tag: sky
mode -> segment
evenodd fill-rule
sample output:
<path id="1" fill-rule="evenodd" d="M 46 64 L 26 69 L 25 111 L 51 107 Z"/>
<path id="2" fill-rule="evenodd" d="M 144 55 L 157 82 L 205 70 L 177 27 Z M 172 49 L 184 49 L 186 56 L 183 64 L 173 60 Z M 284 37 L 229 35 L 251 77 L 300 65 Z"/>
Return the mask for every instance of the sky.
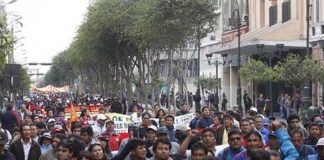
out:
<path id="1" fill-rule="evenodd" d="M 68 48 L 76 34 L 78 27 L 81 25 L 89 5 L 89 0 L 17 0 L 17 2 L 7 5 L 6 8 L 7 12 L 12 15 L 18 15 L 22 17 L 19 21 L 23 24 L 22 27 L 16 23 L 14 29 L 15 27 L 16 38 L 20 39 L 15 46 L 15 61 L 26 62 L 50 62 L 54 56 Z M 27 59 L 23 58 L 27 56 Z"/>

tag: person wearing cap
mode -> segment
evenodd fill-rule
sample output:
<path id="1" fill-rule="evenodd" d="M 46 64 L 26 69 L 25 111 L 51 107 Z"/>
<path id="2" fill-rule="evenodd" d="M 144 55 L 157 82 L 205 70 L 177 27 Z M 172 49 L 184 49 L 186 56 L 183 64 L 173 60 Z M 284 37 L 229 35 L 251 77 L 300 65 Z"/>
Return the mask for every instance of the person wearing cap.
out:
<path id="1" fill-rule="evenodd" d="M 264 121 L 264 119 L 262 115 L 261 114 L 257 114 L 259 115 L 254 116 L 255 127 L 258 132 L 262 135 L 264 142 L 265 145 L 266 143 L 267 145 L 268 141 L 269 130 L 264 127 L 263 119 Z M 267 122 L 268 124 L 270 123 L 268 122 Z"/>
<path id="2" fill-rule="evenodd" d="M 5 147 L 8 142 L 8 139 L 5 133 L 1 131 L 0 132 L 0 159 L 3 160 L 16 160 L 15 156 L 10 152 L 5 148 L 7 147 Z"/>
<path id="3" fill-rule="evenodd" d="M 106 123 L 106 131 L 102 133 L 101 132 L 101 136 L 103 136 L 107 138 L 108 140 L 108 144 L 111 150 L 113 151 L 117 151 L 119 149 L 120 143 L 120 138 L 119 134 L 115 131 L 115 124 L 112 120 L 108 120 Z"/>
<path id="4" fill-rule="evenodd" d="M 51 140 L 52 142 L 52 137 L 50 133 L 48 132 L 44 132 L 39 139 L 39 143 L 41 148 L 41 153 L 43 154 L 49 150 L 52 149 Z"/>
<path id="5" fill-rule="evenodd" d="M 169 134 L 168 136 L 169 132 L 168 129 L 165 127 L 161 127 L 157 129 L 157 140 L 165 140 L 170 141 Z M 171 154 L 175 155 L 175 153 L 176 155 L 180 147 L 178 143 L 174 142 L 171 142 Z M 153 148 L 153 147 L 152 145 L 149 149 L 149 151 L 152 152 L 150 153 L 154 155 Z"/>
<path id="6" fill-rule="evenodd" d="M 37 160 L 40 158 L 41 154 L 41 150 L 39 144 L 33 140 L 32 141 L 31 134 L 31 126 L 27 124 L 22 124 L 20 127 L 21 136 L 22 137 L 12 143 L 10 147 L 10 152 L 14 154 L 15 155 L 17 160 Z"/>
<path id="7" fill-rule="evenodd" d="M 96 124 L 92 126 L 93 132 L 94 132 L 94 136 L 95 138 L 101 134 L 102 133 L 106 131 L 105 122 L 107 119 L 107 117 L 103 114 L 98 114 L 96 120 Z"/>
<path id="8" fill-rule="evenodd" d="M 266 147 L 266 150 L 271 151 L 275 151 L 280 153 L 280 145 L 279 140 L 275 134 L 273 133 L 269 133 L 268 139 L 269 139 L 268 143 L 268 147 Z"/>
<path id="9" fill-rule="evenodd" d="M 147 149 L 147 150 L 155 143 L 157 136 L 157 127 L 153 125 L 152 125 L 148 127 L 147 130 L 145 137 L 145 141 L 144 142 Z M 153 156 L 149 153 L 151 152 L 147 152 L 147 157 L 151 157 Z"/>
<path id="10" fill-rule="evenodd" d="M 310 155 L 308 156 L 308 160 L 323 160 L 324 158 L 324 137 L 323 137 L 319 139 L 316 145 L 316 148 L 318 152 L 317 154 Z"/>
<path id="11" fill-rule="evenodd" d="M 56 133 L 56 135 L 55 133 L 51 142 L 52 148 L 53 149 L 50 149 L 45 153 L 42 154 L 39 160 L 52 160 L 57 159 L 56 155 L 58 144 L 59 144 L 61 140 L 62 141 L 67 139 L 66 135 L 62 133 Z"/>

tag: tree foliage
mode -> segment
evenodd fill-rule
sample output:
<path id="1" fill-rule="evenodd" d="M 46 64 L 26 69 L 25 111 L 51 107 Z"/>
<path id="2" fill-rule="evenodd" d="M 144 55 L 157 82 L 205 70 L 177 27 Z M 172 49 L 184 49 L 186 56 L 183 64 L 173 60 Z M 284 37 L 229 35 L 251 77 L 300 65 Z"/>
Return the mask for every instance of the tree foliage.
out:
<path id="1" fill-rule="evenodd" d="M 213 78 L 207 77 L 202 76 L 202 77 L 197 78 L 195 82 L 194 82 L 196 86 L 201 86 L 201 88 L 210 90 L 214 90 L 218 87 L 220 87 L 220 79 L 217 80 Z"/>
<path id="2" fill-rule="evenodd" d="M 313 60 L 309 57 L 303 57 L 299 55 L 293 54 L 289 54 L 286 59 L 285 59 L 277 64 L 274 68 L 275 78 L 276 81 L 283 82 L 289 85 L 292 85 L 295 89 L 299 90 L 300 89 L 307 83 L 314 81 L 314 82 L 321 81 L 323 82 L 324 72 L 324 67 L 318 64 Z"/>
<path id="3" fill-rule="evenodd" d="M 3 74 L 1 74 L 4 68 L 5 63 L 6 61 L 6 57 L 9 52 L 11 52 L 12 46 L 14 42 L 14 40 L 11 32 L 8 28 L 7 21 L 7 15 L 2 13 L 0 13 L 0 79 L 2 75 Z"/>
<path id="4" fill-rule="evenodd" d="M 72 77 L 77 78 L 80 86 L 84 86 L 84 92 L 107 94 L 113 93 L 116 94 L 124 92 L 132 96 L 132 84 L 137 84 L 138 89 L 143 97 L 148 97 L 144 94 L 148 94 L 146 88 L 156 88 L 152 92 L 157 93 L 160 89 L 161 83 L 161 77 L 159 77 L 159 59 L 161 55 L 171 55 L 183 50 L 187 43 L 205 35 L 212 30 L 216 23 L 215 18 L 216 16 L 212 7 L 207 0 L 142 0 L 138 1 L 130 0 L 98 0 L 95 4 L 89 7 L 84 21 L 78 30 L 77 35 L 69 48 L 54 59 L 52 68 L 46 76 L 46 82 L 58 85 L 66 84 L 71 81 Z M 151 75 L 149 79 L 147 75 Z"/>
<path id="5" fill-rule="evenodd" d="M 251 60 L 251 61 L 240 68 L 239 72 L 242 77 L 247 81 L 253 81 L 254 83 L 258 83 L 265 82 L 271 80 L 273 80 L 273 74 L 274 74 L 272 69 L 261 61 L 253 60 Z"/>

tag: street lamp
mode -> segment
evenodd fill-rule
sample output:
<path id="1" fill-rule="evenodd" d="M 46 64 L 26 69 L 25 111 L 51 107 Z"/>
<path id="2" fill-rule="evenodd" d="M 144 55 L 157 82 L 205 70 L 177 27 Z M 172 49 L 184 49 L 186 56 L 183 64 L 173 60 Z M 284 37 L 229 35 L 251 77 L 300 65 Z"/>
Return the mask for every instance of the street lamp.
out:
<path id="1" fill-rule="evenodd" d="M 241 18 L 239 8 L 238 2 L 237 4 L 238 8 L 233 10 L 235 11 L 234 12 L 238 13 L 237 14 L 237 30 L 238 34 L 237 32 L 238 38 L 238 69 L 240 69 L 241 65 L 241 30 L 240 32 L 241 24 Z M 241 93 L 241 81 L 240 76 L 239 74 L 237 78 L 238 83 L 237 94 L 237 104 L 239 108 L 242 107 L 241 102 L 242 98 Z"/>
<path id="2" fill-rule="evenodd" d="M 215 64 L 216 68 L 216 78 L 217 84 L 216 91 L 217 101 L 217 105 L 219 102 L 219 84 L 220 86 L 219 82 L 220 82 L 218 78 L 218 65 L 223 63 L 219 62 L 216 58 L 216 60 L 213 64 Z M 208 64 L 211 65 L 212 63 L 211 64 L 211 60 L 212 54 L 210 53 L 211 54 L 206 54 L 206 56 L 208 60 Z"/>
<path id="3" fill-rule="evenodd" d="M 268 59 L 268 64 L 271 69 L 272 67 L 272 60 L 274 57 L 273 52 L 263 52 L 263 50 L 265 46 L 264 44 L 257 44 L 256 46 L 262 58 L 263 57 Z M 272 89 L 272 81 L 270 78 L 269 85 L 269 90 L 270 106 L 270 115 L 273 116 L 273 104 L 272 106 L 273 102 Z M 281 55 L 284 45 L 285 44 L 275 44 L 277 52 L 275 53 L 279 52 L 279 56 Z"/>

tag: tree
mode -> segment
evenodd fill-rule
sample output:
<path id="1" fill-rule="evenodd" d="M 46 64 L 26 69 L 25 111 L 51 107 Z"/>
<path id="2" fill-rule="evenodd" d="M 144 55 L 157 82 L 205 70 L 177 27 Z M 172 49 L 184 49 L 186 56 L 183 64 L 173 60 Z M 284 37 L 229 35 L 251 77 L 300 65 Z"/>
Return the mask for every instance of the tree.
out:
<path id="1" fill-rule="evenodd" d="M 260 83 L 272 80 L 274 79 L 273 72 L 272 68 L 271 68 L 265 64 L 261 61 L 255 60 L 252 59 L 249 63 L 247 63 L 239 69 L 239 73 L 243 78 L 245 80 L 251 82 L 249 81 L 253 81 L 253 83 Z"/>
<path id="2" fill-rule="evenodd" d="M 324 73 L 324 67 L 320 65 L 315 63 L 316 62 L 309 57 L 302 57 L 299 55 L 293 54 L 289 54 L 286 59 L 283 60 L 277 64 L 274 68 L 274 77 L 276 81 L 282 82 L 289 85 L 292 85 L 294 93 L 298 92 L 299 91 L 308 83 L 312 81 L 315 82 L 319 81 L 323 81 Z"/>
<path id="3" fill-rule="evenodd" d="M 220 87 L 220 79 L 217 80 L 213 78 L 208 78 L 203 76 L 198 78 L 197 78 L 195 82 L 194 82 L 196 86 L 201 86 L 203 92 L 204 92 L 204 88 L 205 89 L 213 91 L 216 91 L 216 88 L 219 87 Z"/>

